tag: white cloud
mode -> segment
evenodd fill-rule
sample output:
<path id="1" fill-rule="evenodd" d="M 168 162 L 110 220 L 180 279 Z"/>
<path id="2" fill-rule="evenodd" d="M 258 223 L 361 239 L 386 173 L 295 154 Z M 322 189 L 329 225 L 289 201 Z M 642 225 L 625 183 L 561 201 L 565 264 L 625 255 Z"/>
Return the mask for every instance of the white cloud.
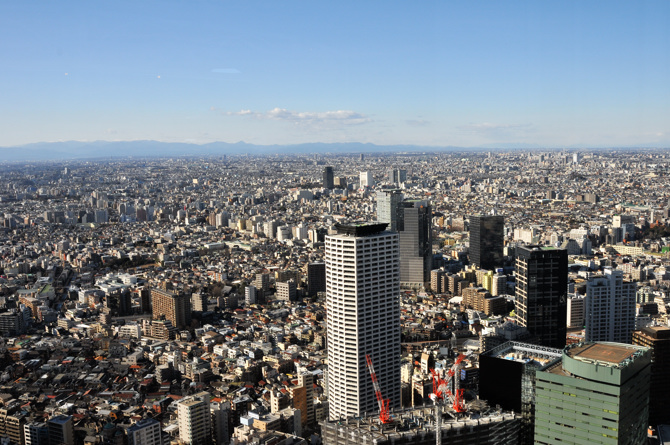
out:
<path id="1" fill-rule="evenodd" d="M 460 126 L 459 128 L 464 130 L 479 131 L 483 132 L 499 130 L 509 129 L 530 127 L 532 124 L 499 124 L 484 122 L 486 123 L 471 124 Z"/>
<path id="2" fill-rule="evenodd" d="M 422 127 L 430 125 L 430 122 L 426 120 L 422 119 L 412 119 L 410 120 L 406 120 L 405 123 L 410 126 L 415 127 Z"/>
<path id="3" fill-rule="evenodd" d="M 225 115 L 232 116 L 247 116 L 259 119 L 266 119 L 292 122 L 296 124 L 314 125 L 317 124 L 332 124 L 355 125 L 372 122 L 371 118 L 358 112 L 346 110 L 342 110 L 319 112 L 298 112 L 280 108 L 275 108 L 266 112 L 256 112 L 249 110 L 243 110 L 235 112 L 224 112 Z"/>

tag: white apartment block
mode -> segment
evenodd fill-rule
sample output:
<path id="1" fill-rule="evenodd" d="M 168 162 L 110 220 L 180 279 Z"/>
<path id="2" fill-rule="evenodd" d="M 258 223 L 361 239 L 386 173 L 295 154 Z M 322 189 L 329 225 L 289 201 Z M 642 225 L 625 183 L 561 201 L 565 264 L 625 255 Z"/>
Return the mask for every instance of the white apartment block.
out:
<path id="1" fill-rule="evenodd" d="M 276 299 L 287 302 L 296 300 L 296 283 L 292 280 L 284 282 L 276 282 Z"/>
<path id="2" fill-rule="evenodd" d="M 211 444 L 212 432 L 212 422 L 209 404 L 211 396 L 206 392 L 202 392 L 180 400 L 177 404 L 177 409 L 179 429 L 179 438 L 183 443 L 191 445 L 207 445 Z"/>
<path id="3" fill-rule="evenodd" d="M 625 343 L 631 343 L 631 334 L 635 327 L 636 294 L 637 288 L 635 282 L 623 282 L 623 272 L 619 270 L 614 270 L 610 268 L 606 268 L 603 275 L 591 277 L 587 283 L 586 292 L 585 315 L 585 341 L 603 341 Z"/>
<path id="4" fill-rule="evenodd" d="M 369 187 L 371 187 L 375 185 L 375 183 L 372 172 L 360 172 L 360 188 Z"/>
<path id="5" fill-rule="evenodd" d="M 160 422 L 154 419 L 147 418 L 139 421 L 134 424 L 127 429 L 128 441 L 128 445 L 163 445 L 161 426 Z"/>

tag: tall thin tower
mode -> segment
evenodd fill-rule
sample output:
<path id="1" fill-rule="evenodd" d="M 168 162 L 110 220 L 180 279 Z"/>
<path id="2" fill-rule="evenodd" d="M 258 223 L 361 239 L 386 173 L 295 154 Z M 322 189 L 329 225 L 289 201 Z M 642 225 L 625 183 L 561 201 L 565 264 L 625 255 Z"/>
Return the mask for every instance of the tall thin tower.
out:
<path id="1" fill-rule="evenodd" d="M 331 166 L 325 166 L 323 172 L 323 185 L 322 183 L 323 188 L 328 189 L 333 189 L 334 187 L 334 174 L 333 167 Z"/>
<path id="2" fill-rule="evenodd" d="M 400 407 L 400 343 L 399 258 L 398 233 L 385 231 L 387 224 L 370 224 L 336 225 L 338 233 L 326 237 L 325 243 L 327 324 L 328 384 L 330 418 L 335 419 L 372 414 L 378 410 L 373 384 L 367 369 L 366 355 L 370 355 L 375 367 L 378 381 L 385 398 L 389 398 L 391 407 Z"/>

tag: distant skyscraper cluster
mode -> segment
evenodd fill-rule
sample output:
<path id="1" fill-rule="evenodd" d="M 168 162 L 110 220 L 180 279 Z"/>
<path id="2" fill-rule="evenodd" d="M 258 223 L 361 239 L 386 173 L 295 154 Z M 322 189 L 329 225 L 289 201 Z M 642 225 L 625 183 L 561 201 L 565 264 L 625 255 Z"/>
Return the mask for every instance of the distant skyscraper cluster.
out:
<path id="1" fill-rule="evenodd" d="M 425 200 L 404 200 L 402 192 L 397 189 L 384 189 L 377 192 L 377 221 L 381 223 L 387 223 L 390 230 L 399 232 L 400 260 L 400 285 L 405 288 L 426 288 L 430 286 L 433 256 L 432 249 L 432 208 L 429 202 Z"/>

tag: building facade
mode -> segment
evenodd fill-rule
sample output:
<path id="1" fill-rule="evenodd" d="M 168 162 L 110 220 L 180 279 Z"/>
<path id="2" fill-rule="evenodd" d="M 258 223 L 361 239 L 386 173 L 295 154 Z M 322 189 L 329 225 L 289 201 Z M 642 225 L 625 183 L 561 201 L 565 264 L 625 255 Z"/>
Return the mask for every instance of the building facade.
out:
<path id="1" fill-rule="evenodd" d="M 668 369 L 670 369 L 670 328 L 657 326 L 658 327 L 646 327 L 639 331 L 635 331 L 632 336 L 632 344 L 647 347 L 651 349 L 651 375 L 649 405 L 649 425 L 656 426 L 661 424 L 670 425 L 670 380 L 668 377 Z"/>
<path id="2" fill-rule="evenodd" d="M 332 166 L 325 166 L 323 172 L 323 185 L 322 183 L 323 188 L 328 189 L 333 189 L 334 187 L 334 174 Z"/>
<path id="3" fill-rule="evenodd" d="M 58 415 L 47 420 L 48 444 L 69 445 L 75 445 L 73 417 L 72 416 Z"/>
<path id="4" fill-rule="evenodd" d="M 152 308 L 152 318 L 158 320 L 163 318 L 170 321 L 175 328 L 182 329 L 190 326 L 192 317 L 192 310 L 189 298 L 185 294 L 179 293 L 179 294 L 156 288 L 151 288 Z"/>
<path id="5" fill-rule="evenodd" d="M 179 428 L 179 438 L 183 443 L 191 445 L 210 445 L 212 442 L 212 421 L 209 404 L 211 396 L 208 392 L 203 392 L 181 399 L 177 404 L 177 413 Z"/>
<path id="6" fill-rule="evenodd" d="M 309 263 L 307 267 L 308 285 L 308 296 L 311 297 L 316 295 L 320 292 L 325 292 L 326 290 L 325 267 L 325 263 L 321 262 L 315 263 Z"/>
<path id="7" fill-rule="evenodd" d="M 648 400 L 651 355 L 649 349 L 625 344 L 584 342 L 566 347 L 561 357 L 536 372 L 535 444 L 644 444 L 647 439 Z"/>
<path id="8" fill-rule="evenodd" d="M 151 418 L 146 418 L 138 421 L 127 429 L 128 445 L 163 445 L 161 426 L 160 422 Z"/>
<path id="9" fill-rule="evenodd" d="M 479 358 L 479 396 L 491 406 L 499 406 L 506 410 L 510 410 L 521 414 L 520 444 L 532 444 L 534 437 L 535 387 L 536 371 L 549 363 L 562 357 L 561 349 L 543 347 L 526 343 L 510 341 L 504 343 L 481 354 Z"/>
<path id="10" fill-rule="evenodd" d="M 585 296 L 577 294 L 574 294 L 569 296 L 567 303 L 567 319 L 566 323 L 568 328 L 580 328 L 584 327 L 585 313 Z"/>
<path id="11" fill-rule="evenodd" d="M 502 267 L 504 262 L 503 250 L 504 244 L 504 220 L 503 216 L 484 216 L 476 215 L 470 217 L 470 244 L 469 248 L 470 256 L 470 263 L 481 269 L 492 270 L 498 267 Z"/>
<path id="12" fill-rule="evenodd" d="M 527 328 L 530 334 L 536 337 L 541 345 L 556 348 L 564 348 L 566 340 L 567 288 L 568 272 L 568 259 L 566 250 L 531 245 L 518 247 L 515 267 L 516 283 L 516 315 L 517 323 Z"/>
<path id="13" fill-rule="evenodd" d="M 373 187 L 375 184 L 375 180 L 374 180 L 372 172 L 367 171 L 365 172 L 360 172 L 360 187 L 361 189 L 367 187 Z"/>
<path id="14" fill-rule="evenodd" d="M 330 418 L 336 419 L 376 412 L 378 408 L 371 378 L 366 365 L 366 354 L 371 356 L 383 395 L 390 400 L 390 407 L 400 407 L 400 327 L 398 234 L 384 230 L 387 224 L 361 224 L 357 225 L 336 225 L 338 234 L 326 236 L 325 249 L 326 275 L 327 339 L 328 373 L 327 378 Z"/>
<path id="15" fill-rule="evenodd" d="M 400 266 L 400 287 L 417 289 L 429 287 L 431 279 L 430 274 L 432 267 L 432 213 L 431 206 L 427 201 L 405 200 L 400 205 L 398 212 L 402 218 L 398 221 Z"/>
<path id="16" fill-rule="evenodd" d="M 637 285 L 632 282 L 624 282 L 623 277 L 623 271 L 606 268 L 602 276 L 594 276 L 589 279 L 586 286 L 585 313 L 585 341 L 603 341 L 625 343 L 630 343 L 632 333 L 635 329 L 636 301 Z"/>
<path id="17" fill-rule="evenodd" d="M 293 279 L 283 282 L 276 282 L 276 299 L 288 302 L 296 300 L 296 285 Z"/>
<path id="18" fill-rule="evenodd" d="M 46 422 L 31 422 L 24 425 L 24 441 L 25 445 L 35 445 L 48 444 L 49 436 L 47 424 Z"/>
<path id="19" fill-rule="evenodd" d="M 388 223 L 387 229 L 391 231 L 398 231 L 398 209 L 403 199 L 403 195 L 400 189 L 385 189 L 377 191 L 377 222 L 382 223 Z"/>

